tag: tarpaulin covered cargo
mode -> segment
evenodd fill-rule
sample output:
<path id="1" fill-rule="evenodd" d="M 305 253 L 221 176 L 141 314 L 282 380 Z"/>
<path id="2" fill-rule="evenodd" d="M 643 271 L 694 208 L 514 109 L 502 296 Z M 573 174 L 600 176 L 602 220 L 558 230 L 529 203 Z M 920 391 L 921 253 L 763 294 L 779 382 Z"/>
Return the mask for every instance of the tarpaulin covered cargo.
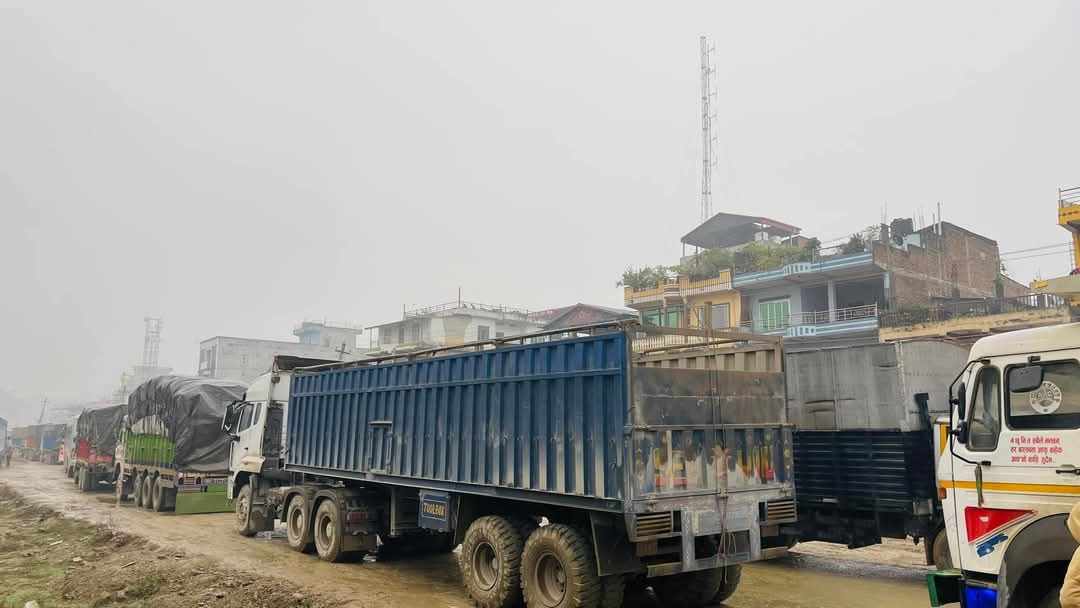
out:
<path id="1" fill-rule="evenodd" d="M 76 438 L 86 440 L 97 453 L 111 455 L 115 450 L 118 434 L 121 429 L 123 418 L 127 410 L 126 403 L 103 408 L 83 411 L 76 423 Z"/>
<path id="2" fill-rule="evenodd" d="M 164 436 L 171 444 L 169 463 L 155 463 L 186 471 L 215 472 L 228 470 L 230 438 L 221 432 L 221 420 L 228 404 L 242 399 L 247 385 L 227 380 L 169 375 L 152 378 L 139 386 L 128 399 L 126 430 L 146 434 Z"/>

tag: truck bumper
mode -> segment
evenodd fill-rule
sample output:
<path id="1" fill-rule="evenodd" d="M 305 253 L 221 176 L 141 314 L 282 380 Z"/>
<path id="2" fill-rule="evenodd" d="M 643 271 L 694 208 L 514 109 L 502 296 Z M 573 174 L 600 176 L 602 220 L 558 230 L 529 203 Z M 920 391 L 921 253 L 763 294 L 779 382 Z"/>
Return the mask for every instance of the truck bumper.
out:
<path id="1" fill-rule="evenodd" d="M 998 597 L 996 585 L 979 581 L 970 581 L 964 578 L 959 570 L 933 571 L 926 576 L 930 602 L 931 607 L 937 608 L 952 603 L 959 602 L 963 608 L 996 608 Z"/>

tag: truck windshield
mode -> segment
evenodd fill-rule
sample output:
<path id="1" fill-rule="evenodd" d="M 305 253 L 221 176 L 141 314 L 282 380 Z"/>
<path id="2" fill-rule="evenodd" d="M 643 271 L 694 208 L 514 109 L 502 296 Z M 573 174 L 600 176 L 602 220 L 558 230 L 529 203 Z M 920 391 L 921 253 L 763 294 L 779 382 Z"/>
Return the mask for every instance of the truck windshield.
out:
<path id="1" fill-rule="evenodd" d="M 1006 405 L 1009 427 L 1016 429 L 1073 429 L 1080 428 L 1080 365 L 1074 360 L 1042 363 L 1044 376 L 1042 385 L 1036 390 L 1023 393 L 1013 392 L 1006 387 L 1007 400 Z"/>

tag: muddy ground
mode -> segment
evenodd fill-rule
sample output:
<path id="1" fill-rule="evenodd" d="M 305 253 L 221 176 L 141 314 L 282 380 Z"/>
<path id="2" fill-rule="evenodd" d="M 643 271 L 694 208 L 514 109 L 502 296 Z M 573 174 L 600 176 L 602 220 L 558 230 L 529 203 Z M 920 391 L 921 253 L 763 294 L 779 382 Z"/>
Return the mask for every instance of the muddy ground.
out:
<path id="1" fill-rule="evenodd" d="M 245 539 L 233 533 L 231 514 L 188 515 L 154 514 L 126 504 L 117 508 L 110 492 L 81 494 L 60 467 L 14 461 L 12 469 L 0 469 L 0 484 L 16 490 L 30 505 L 47 507 L 62 513 L 62 527 L 86 531 L 75 540 L 111 575 L 100 582 L 78 577 L 88 561 L 77 567 L 68 560 L 75 557 L 47 544 L 28 549 L 0 540 L 0 581 L 9 576 L 8 566 L 20 572 L 40 566 L 55 580 L 65 581 L 58 587 L 49 586 L 50 599 L 40 607 L 108 605 L 127 606 L 280 606 L 299 605 L 361 608 L 420 607 L 465 607 L 470 605 L 460 586 L 453 554 L 382 563 L 371 560 L 333 565 L 290 550 L 282 537 Z M 790 557 L 746 566 L 739 591 L 725 605 L 731 608 L 854 608 L 872 604 L 877 608 L 928 606 L 922 548 L 894 540 L 884 545 L 852 551 L 834 545 L 807 543 L 797 546 Z M 137 568 L 132 575 L 161 576 L 151 600 L 126 594 L 117 602 L 115 594 L 132 584 L 127 571 Z M 139 551 L 140 559 L 124 559 L 122 550 L 94 544 L 100 535 L 94 525 L 137 539 L 128 552 Z M 14 537 L 25 538 L 32 530 L 11 527 L 21 516 L 10 516 L 15 503 L 6 498 L 0 504 L 0 535 L 15 529 Z M 232 603 L 249 589 L 266 595 L 268 603 Z M 0 586 L 0 606 L 23 606 L 6 599 Z M 62 593 L 78 588 L 80 592 L 67 599 Z M 43 551 L 29 561 L 22 553 Z M 137 564 L 120 568 L 133 560 Z"/>

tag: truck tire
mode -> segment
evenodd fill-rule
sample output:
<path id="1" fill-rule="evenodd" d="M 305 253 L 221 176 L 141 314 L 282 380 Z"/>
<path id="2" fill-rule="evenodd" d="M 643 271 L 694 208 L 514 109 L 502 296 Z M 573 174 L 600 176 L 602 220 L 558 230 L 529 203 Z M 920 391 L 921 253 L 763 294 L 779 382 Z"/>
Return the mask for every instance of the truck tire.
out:
<path id="1" fill-rule="evenodd" d="M 313 535 L 317 554 L 321 560 L 329 562 L 336 562 L 340 561 L 344 553 L 342 549 L 343 533 L 340 510 L 334 500 L 328 499 L 320 502 L 313 521 L 314 527 Z"/>
<path id="2" fill-rule="evenodd" d="M 152 484 L 151 503 L 152 510 L 156 512 L 162 512 L 168 509 L 168 489 L 163 486 L 160 477 L 155 477 Z"/>
<path id="3" fill-rule="evenodd" d="M 236 530 L 241 536 L 252 537 L 258 532 L 252 524 L 251 510 L 252 502 L 252 487 L 250 483 L 245 483 L 240 489 L 234 502 L 236 521 Z"/>
<path id="4" fill-rule="evenodd" d="M 719 596 L 724 575 L 724 568 L 714 568 L 703 570 L 659 577 L 651 579 L 650 583 L 660 606 L 667 608 L 701 608 L 714 604 L 714 598 Z"/>
<path id="5" fill-rule="evenodd" d="M 80 468 L 77 474 L 77 479 L 79 490 L 83 492 L 88 492 L 92 490 L 93 483 L 91 474 L 89 470 L 85 468 Z"/>
<path id="6" fill-rule="evenodd" d="M 713 598 L 711 603 L 722 603 L 731 597 L 737 589 L 741 580 L 741 572 L 742 566 L 737 564 L 722 568 L 723 576 L 719 589 Z"/>
<path id="7" fill-rule="evenodd" d="M 523 593 L 527 605 L 549 608 L 595 608 L 601 598 L 601 581 L 597 574 L 593 551 L 585 536 L 573 527 L 562 524 L 549 524 L 534 531 L 526 542 L 522 559 L 521 573 Z"/>
<path id="8" fill-rule="evenodd" d="M 115 492 L 117 500 L 117 504 L 120 504 L 128 499 L 128 484 L 126 483 L 121 469 L 118 467 L 114 472 Z"/>
<path id="9" fill-rule="evenodd" d="M 144 473 L 137 473 L 134 477 L 132 495 L 133 502 L 136 507 L 140 507 L 142 504 L 142 494 Z"/>
<path id="10" fill-rule="evenodd" d="M 155 477 L 148 473 L 143 476 L 140 507 L 150 510 L 152 507 L 152 499 Z"/>
<path id="11" fill-rule="evenodd" d="M 942 529 L 935 535 L 932 546 L 932 552 L 933 564 L 937 570 L 947 570 L 953 568 L 946 531 Z"/>
<path id="12" fill-rule="evenodd" d="M 477 519 L 468 527 L 463 540 L 459 563 L 464 585 L 468 593 L 479 608 L 508 608 L 519 605 L 521 600 L 521 572 L 522 554 L 524 543 L 516 527 L 508 520 L 499 516 L 485 516 Z"/>
<path id="13" fill-rule="evenodd" d="M 626 577 L 623 575 L 608 575 L 600 578 L 600 600 L 597 608 L 622 608 L 624 604 L 624 599 L 626 587 Z"/>
<path id="14" fill-rule="evenodd" d="M 303 495 L 297 494 L 292 497 L 286 508 L 286 526 L 288 543 L 294 550 L 305 553 L 311 553 L 315 547 L 312 537 L 312 527 L 308 521 L 305 512 L 305 504 L 306 500 Z"/>
<path id="15" fill-rule="evenodd" d="M 1036 608 L 1061 608 L 1060 597 L 1061 589 L 1061 585 L 1055 585 L 1050 587 L 1050 588 L 1036 606 Z"/>

